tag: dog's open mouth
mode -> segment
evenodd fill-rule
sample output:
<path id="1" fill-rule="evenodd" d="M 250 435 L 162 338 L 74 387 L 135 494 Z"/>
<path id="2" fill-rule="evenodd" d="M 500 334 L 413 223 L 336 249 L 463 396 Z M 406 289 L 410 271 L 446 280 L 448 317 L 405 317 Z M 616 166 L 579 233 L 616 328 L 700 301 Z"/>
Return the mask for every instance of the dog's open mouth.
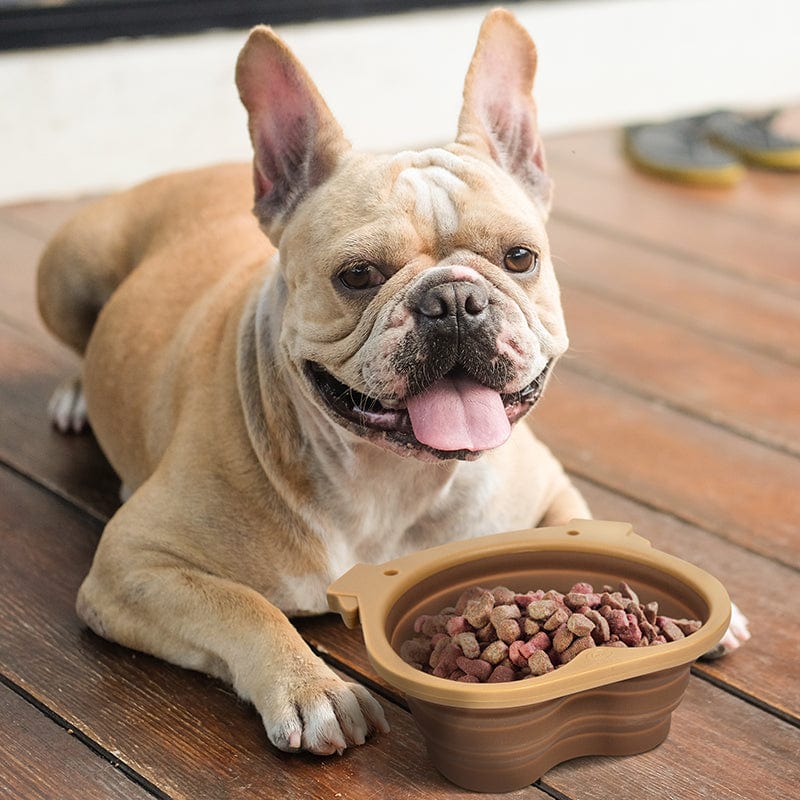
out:
<path id="1" fill-rule="evenodd" d="M 319 394 L 333 414 L 349 428 L 361 436 L 398 445 L 405 451 L 425 451 L 440 459 L 470 459 L 503 443 L 510 433 L 511 426 L 529 411 L 541 395 L 552 364 L 552 359 L 537 377 L 521 390 L 510 394 L 502 394 L 478 383 L 459 368 L 454 369 L 424 391 L 403 401 L 385 405 L 379 399 L 367 396 L 343 384 L 318 364 L 308 363 L 308 373 Z"/>

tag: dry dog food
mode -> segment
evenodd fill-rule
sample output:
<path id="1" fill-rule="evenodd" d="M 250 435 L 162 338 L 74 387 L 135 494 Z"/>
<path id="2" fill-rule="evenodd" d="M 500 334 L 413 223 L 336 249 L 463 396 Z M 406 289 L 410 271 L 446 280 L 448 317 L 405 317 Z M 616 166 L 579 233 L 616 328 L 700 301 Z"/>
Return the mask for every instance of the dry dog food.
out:
<path id="1" fill-rule="evenodd" d="M 400 655 L 410 665 L 435 676 L 465 682 L 502 682 L 543 675 L 570 661 L 586 648 L 653 646 L 680 639 L 698 630 L 702 623 L 697 620 L 673 619 L 659 614 L 657 602 L 642 603 L 628 584 L 620 583 L 618 591 L 607 585 L 598 593 L 589 583 L 577 583 L 565 594 L 552 590 L 540 590 L 519 594 L 501 586 L 489 590 L 478 586 L 463 592 L 454 606 L 443 609 L 439 614 L 418 616 L 414 626 L 415 636 L 401 644 Z"/>

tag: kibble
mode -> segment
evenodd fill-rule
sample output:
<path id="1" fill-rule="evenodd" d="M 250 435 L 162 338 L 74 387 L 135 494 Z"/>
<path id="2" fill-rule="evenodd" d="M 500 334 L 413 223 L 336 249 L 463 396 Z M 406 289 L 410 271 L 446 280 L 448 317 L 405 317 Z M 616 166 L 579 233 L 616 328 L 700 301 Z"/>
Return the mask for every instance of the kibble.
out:
<path id="1" fill-rule="evenodd" d="M 434 615 L 422 615 L 415 620 L 414 637 L 401 644 L 400 655 L 409 665 L 435 676 L 466 683 L 497 683 L 544 675 L 569 662 L 586 649 L 597 647 L 632 647 L 655 646 L 679 640 L 697 631 L 703 625 L 699 620 L 675 619 L 659 614 L 657 602 L 642 604 L 633 588 L 622 582 L 617 589 L 607 585 L 597 592 L 591 584 L 580 581 L 563 594 L 553 589 L 517 593 L 502 585 L 491 589 L 473 587 L 463 592 L 454 605 Z"/>

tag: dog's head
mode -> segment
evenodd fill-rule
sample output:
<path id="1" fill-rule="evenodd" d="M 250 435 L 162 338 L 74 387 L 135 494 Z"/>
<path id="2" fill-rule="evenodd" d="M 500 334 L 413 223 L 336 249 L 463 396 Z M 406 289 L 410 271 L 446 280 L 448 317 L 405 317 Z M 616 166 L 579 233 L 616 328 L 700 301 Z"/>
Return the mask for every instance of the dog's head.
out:
<path id="1" fill-rule="evenodd" d="M 509 12 L 497 10 L 485 19 L 466 79 L 456 142 L 446 147 L 382 157 L 354 152 L 303 67 L 268 27 L 255 28 L 239 58 L 236 81 L 247 111 L 254 150 L 255 214 L 280 253 L 283 316 L 278 347 L 299 388 L 325 413 L 355 434 L 394 451 L 427 459 L 472 458 L 505 442 L 511 428 L 538 400 L 552 365 L 568 345 L 545 227 L 552 197 L 531 94 L 537 56 L 529 35 Z"/>

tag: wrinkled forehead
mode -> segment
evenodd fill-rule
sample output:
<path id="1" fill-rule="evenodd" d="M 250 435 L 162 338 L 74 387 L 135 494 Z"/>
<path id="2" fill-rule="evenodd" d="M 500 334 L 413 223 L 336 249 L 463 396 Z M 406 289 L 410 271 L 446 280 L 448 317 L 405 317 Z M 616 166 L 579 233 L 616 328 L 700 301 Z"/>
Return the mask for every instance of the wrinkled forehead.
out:
<path id="1" fill-rule="evenodd" d="M 339 260 L 370 252 L 377 258 L 401 262 L 413 250 L 442 255 L 455 247 L 481 250 L 480 245 L 496 238 L 537 244 L 544 236 L 544 221 L 535 204 L 518 183 L 494 163 L 474 155 L 465 148 L 460 152 L 445 147 L 416 151 L 405 151 L 389 156 L 352 152 L 344 159 L 335 175 L 316 192 L 290 225 L 302 233 L 302 241 L 323 252 L 337 252 Z"/>
<path id="2" fill-rule="evenodd" d="M 417 225 L 428 228 L 428 233 L 447 239 L 460 228 L 513 218 L 539 228 L 542 221 L 538 208 L 515 179 L 491 161 L 484 160 L 465 150 L 461 152 L 443 148 L 432 148 L 420 151 L 405 151 L 389 158 L 384 168 L 389 188 L 387 199 L 391 205 L 398 205 L 417 220 Z"/>
<path id="3" fill-rule="evenodd" d="M 459 205 L 478 177 L 479 165 L 446 150 L 437 148 L 416 152 L 402 152 L 390 159 L 388 166 L 389 172 L 395 175 L 389 194 L 391 199 L 396 199 L 403 207 L 411 210 L 421 219 L 428 220 L 440 236 L 449 236 L 455 233 L 459 224 Z"/>

